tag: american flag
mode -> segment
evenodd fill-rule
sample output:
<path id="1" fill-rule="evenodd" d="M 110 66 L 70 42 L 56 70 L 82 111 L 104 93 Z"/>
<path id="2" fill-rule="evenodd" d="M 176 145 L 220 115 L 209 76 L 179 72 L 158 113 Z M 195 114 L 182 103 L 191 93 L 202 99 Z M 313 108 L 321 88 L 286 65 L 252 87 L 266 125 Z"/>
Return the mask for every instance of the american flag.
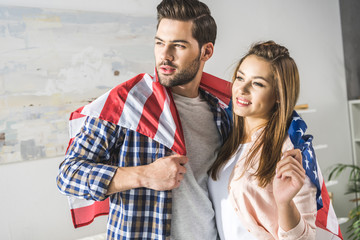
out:
<path id="1" fill-rule="evenodd" d="M 321 229 L 325 230 L 331 233 L 337 237 L 343 239 L 338 222 L 335 212 L 331 203 L 329 195 L 325 185 L 325 182 L 319 167 L 312 144 L 313 136 L 305 134 L 307 127 L 306 123 L 302 120 L 300 116 L 294 111 L 292 121 L 288 131 L 289 136 L 295 148 L 300 149 L 302 152 L 303 166 L 305 170 L 307 175 L 310 179 L 317 189 L 316 199 L 317 205 L 317 209 L 316 226 Z"/>
<path id="2" fill-rule="evenodd" d="M 175 152 L 181 155 L 186 155 L 185 143 L 180 121 L 170 90 L 162 86 L 156 78 L 148 74 L 139 74 L 133 78 L 117 86 L 87 105 L 78 109 L 71 114 L 69 123 L 70 141 L 68 146 L 70 146 L 74 138 L 83 125 L 87 116 L 97 117 L 104 120 L 117 124 L 123 127 L 140 133 L 153 139 L 171 149 Z M 73 223 L 76 228 L 90 224 L 96 216 L 105 215 L 109 213 L 109 201 L 91 201 L 69 196 L 69 202 Z M 230 101 L 231 91 L 231 83 L 206 73 L 203 73 L 200 86 L 204 90 L 212 94 L 218 98 L 221 106 L 226 109 Z"/>
<path id="3" fill-rule="evenodd" d="M 183 132 L 177 111 L 170 90 L 162 86 L 157 79 L 158 78 L 147 74 L 139 74 L 133 78 L 119 85 L 87 105 L 78 109 L 70 115 L 69 127 L 70 137 L 69 146 L 84 123 L 86 116 L 96 117 L 111 122 L 140 133 L 153 139 L 173 150 L 175 152 L 182 155 L 186 155 Z M 317 204 L 318 210 L 316 222 L 317 227 L 321 228 L 342 239 L 342 237 L 335 213 L 330 200 L 322 175 L 318 166 L 312 146 L 312 136 L 305 134 L 307 126 L 294 110 L 292 123 L 288 132 L 291 140 L 295 147 L 302 150 L 303 164 L 306 173 L 317 187 Z M 94 201 L 90 201 L 70 196 L 68 197 L 73 223 L 75 228 L 87 225 L 93 221 L 95 217 L 108 214 L 109 210 L 109 200 L 105 200 L 100 202 Z M 206 73 L 203 73 L 201 81 L 200 87 L 217 97 L 222 107 L 231 113 L 231 83 Z"/>

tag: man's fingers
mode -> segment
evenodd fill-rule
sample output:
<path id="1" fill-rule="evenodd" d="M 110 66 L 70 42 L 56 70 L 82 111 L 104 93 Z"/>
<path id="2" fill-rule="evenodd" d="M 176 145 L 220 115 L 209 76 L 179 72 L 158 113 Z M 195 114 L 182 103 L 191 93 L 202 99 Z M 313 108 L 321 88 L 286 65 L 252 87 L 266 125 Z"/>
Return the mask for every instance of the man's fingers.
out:
<path id="1" fill-rule="evenodd" d="M 178 170 L 179 174 L 185 174 L 187 170 L 186 171 L 186 167 L 182 166 L 179 166 Z"/>
<path id="2" fill-rule="evenodd" d="M 178 177 L 178 181 L 180 181 L 184 179 L 184 175 L 183 174 L 179 174 Z"/>
<path id="3" fill-rule="evenodd" d="M 178 158 L 177 158 L 179 162 L 181 165 L 185 165 L 188 161 L 188 158 L 186 156 L 178 155 Z"/>
<path id="4" fill-rule="evenodd" d="M 152 163 L 148 165 L 145 172 L 147 183 L 147 187 L 156 190 L 170 190 L 176 188 L 180 186 L 181 182 L 184 178 L 184 174 L 186 173 L 186 167 L 184 166 L 188 161 L 188 157 L 181 155 L 176 154 L 167 156 L 160 158 L 156 160 Z"/>
<path id="5" fill-rule="evenodd" d="M 171 156 L 172 162 L 173 160 L 176 164 L 180 164 L 179 165 L 177 168 L 180 173 L 184 173 L 186 172 L 186 168 L 183 166 L 188 162 L 188 158 L 186 156 L 175 154 L 177 155 L 173 155 Z"/>

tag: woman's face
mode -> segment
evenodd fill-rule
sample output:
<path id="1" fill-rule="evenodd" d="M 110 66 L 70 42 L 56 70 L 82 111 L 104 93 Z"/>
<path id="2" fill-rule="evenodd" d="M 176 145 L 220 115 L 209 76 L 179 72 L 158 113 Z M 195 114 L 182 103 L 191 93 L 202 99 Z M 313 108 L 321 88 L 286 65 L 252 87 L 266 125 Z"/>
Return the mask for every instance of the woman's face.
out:
<path id="1" fill-rule="evenodd" d="M 241 116 L 249 120 L 254 120 L 261 124 L 267 122 L 270 117 L 271 111 L 276 103 L 276 96 L 274 86 L 274 81 L 270 63 L 263 59 L 254 55 L 250 55 L 245 58 L 239 67 L 236 74 L 236 78 L 234 81 L 232 89 L 232 96 L 234 108 L 234 114 Z"/>

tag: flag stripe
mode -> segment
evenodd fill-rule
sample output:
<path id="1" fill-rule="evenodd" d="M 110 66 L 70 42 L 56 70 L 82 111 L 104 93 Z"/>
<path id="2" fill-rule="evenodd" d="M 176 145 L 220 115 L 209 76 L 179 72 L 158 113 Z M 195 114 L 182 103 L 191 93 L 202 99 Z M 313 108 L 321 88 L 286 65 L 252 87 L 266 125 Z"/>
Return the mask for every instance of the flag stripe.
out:
<path id="1" fill-rule="evenodd" d="M 152 89 L 152 93 L 147 99 L 144 105 L 140 120 L 137 128 L 136 131 L 142 133 L 146 133 L 146 135 L 153 139 L 157 131 L 159 123 L 160 116 L 163 111 L 167 111 L 167 109 L 163 109 L 166 96 L 164 94 L 163 87 L 159 88 L 160 83 L 156 82 L 153 82 L 151 89 Z"/>
<path id="2" fill-rule="evenodd" d="M 316 225 L 322 228 L 326 228 L 328 215 L 328 208 L 330 203 L 328 198 L 325 196 L 324 192 L 326 188 L 325 183 L 323 183 L 322 188 L 321 195 L 323 203 L 323 207 L 322 208 L 318 210 L 317 215 L 316 221 Z"/>
<path id="3" fill-rule="evenodd" d="M 75 197 L 70 197 L 72 198 L 68 198 L 69 203 L 71 207 L 71 209 L 86 207 L 93 204 L 96 201 L 91 200 L 83 201 L 78 201 L 79 199 Z"/>
<path id="4" fill-rule="evenodd" d="M 159 125 L 156 133 L 154 137 L 154 140 L 160 142 L 160 139 L 164 139 L 168 141 L 167 144 L 163 145 L 174 146 L 175 137 L 175 133 L 178 131 L 176 127 L 176 125 L 173 118 L 171 118 L 171 113 L 170 109 L 169 96 L 166 101 L 164 103 L 164 109 L 168 109 L 167 111 L 163 111 L 159 119 Z M 175 151 L 173 148 L 170 148 L 179 154 L 182 154 L 182 152 Z"/>
<path id="5" fill-rule="evenodd" d="M 201 88 L 207 91 L 218 98 L 220 100 L 228 106 L 231 98 L 231 82 L 226 81 L 210 74 L 203 72 L 201 82 L 200 84 Z M 221 84 L 218 83 L 222 82 L 221 83 Z"/>
<path id="6" fill-rule="evenodd" d="M 142 115 L 144 106 L 147 100 L 152 94 L 152 85 L 148 83 L 147 78 L 141 78 L 139 82 L 132 88 L 130 90 L 128 94 L 122 111 L 121 116 L 118 122 L 118 125 L 128 128 L 135 131 L 138 127 L 139 122 Z"/>
<path id="7" fill-rule="evenodd" d="M 327 223 L 326 227 L 332 232 L 336 234 L 340 233 L 339 232 L 339 226 L 337 220 L 337 216 L 336 218 L 335 212 L 332 205 L 330 203 L 329 207 L 329 211 L 328 214 Z"/>
<path id="8" fill-rule="evenodd" d="M 79 132 L 85 121 L 86 117 L 86 116 L 82 115 L 84 116 L 80 118 L 76 118 L 71 120 L 69 130 L 70 138 L 74 138 L 78 132 Z"/>
<path id="9" fill-rule="evenodd" d="M 85 106 L 81 112 L 81 114 L 88 116 L 99 117 L 104 108 L 105 104 L 110 93 L 110 91 L 109 91 L 104 94 L 89 104 Z"/>
<path id="10" fill-rule="evenodd" d="M 71 213 L 74 227 L 77 228 L 88 225 L 88 224 L 92 223 L 97 216 L 106 215 L 109 213 L 109 200 L 107 199 L 103 201 L 96 201 L 91 204 L 91 205 L 83 207 L 71 209 Z"/>
<path id="11" fill-rule="evenodd" d="M 171 115 L 172 115 L 176 125 L 179 126 L 176 130 L 175 132 L 174 139 L 174 143 L 172 148 L 171 149 L 177 153 L 181 155 L 186 155 L 186 151 L 184 137 L 180 120 L 175 104 L 172 103 L 174 103 L 173 96 L 168 92 L 171 90 L 167 90 L 170 98 L 170 105 L 170 109 Z"/>
<path id="12" fill-rule="evenodd" d="M 71 120 L 83 117 L 86 115 L 81 114 L 82 109 L 83 111 L 84 106 L 81 107 L 75 111 L 71 113 L 70 117 L 69 119 Z"/>

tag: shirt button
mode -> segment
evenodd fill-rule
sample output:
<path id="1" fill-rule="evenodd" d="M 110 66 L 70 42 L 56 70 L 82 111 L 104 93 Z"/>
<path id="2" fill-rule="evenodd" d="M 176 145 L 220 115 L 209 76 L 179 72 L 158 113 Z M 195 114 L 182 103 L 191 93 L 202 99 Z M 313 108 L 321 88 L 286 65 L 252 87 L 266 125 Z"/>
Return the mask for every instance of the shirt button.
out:
<path id="1" fill-rule="evenodd" d="M 235 208 L 236 213 L 238 210 L 238 208 Z"/>
<path id="2" fill-rule="evenodd" d="M 228 186 L 228 190 L 231 190 L 231 186 Z"/>

